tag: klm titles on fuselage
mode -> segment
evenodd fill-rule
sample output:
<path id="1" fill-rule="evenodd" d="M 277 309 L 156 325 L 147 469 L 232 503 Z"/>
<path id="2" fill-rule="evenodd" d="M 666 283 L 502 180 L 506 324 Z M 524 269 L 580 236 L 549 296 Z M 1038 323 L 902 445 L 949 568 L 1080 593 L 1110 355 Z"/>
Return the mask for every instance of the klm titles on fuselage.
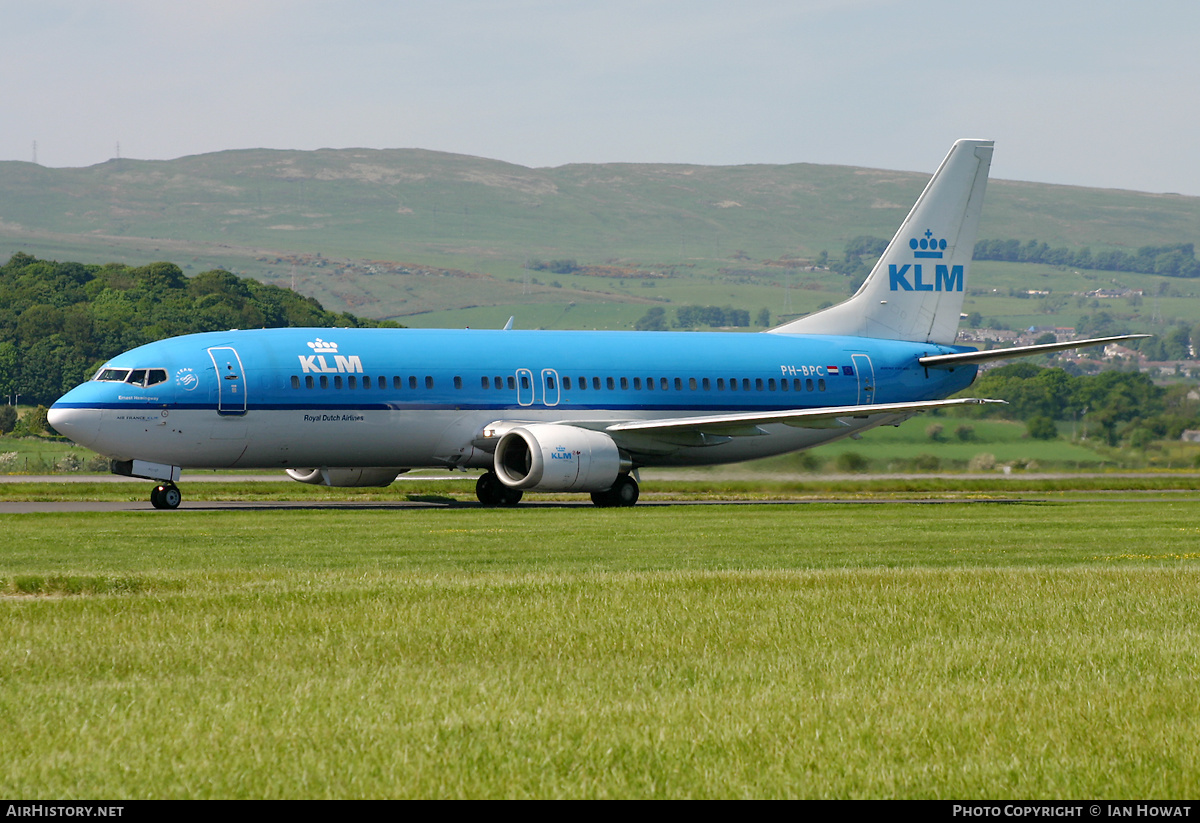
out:
<path id="1" fill-rule="evenodd" d="M 338 344 L 331 341 L 325 341 L 317 337 L 315 341 L 307 343 L 308 347 L 314 351 L 313 355 L 298 355 L 303 373 L 363 373 L 363 368 L 359 357 L 355 355 L 345 356 L 338 354 Z M 332 367 L 326 360 L 326 356 L 332 356 L 334 360 Z"/>
<path id="2" fill-rule="evenodd" d="M 360 358 L 355 355 L 348 356 L 334 355 L 334 364 L 330 365 L 326 360 L 324 355 L 312 355 L 308 356 L 298 355 L 301 367 L 304 373 L 362 373 L 363 369 Z"/>
<path id="3" fill-rule="evenodd" d="M 889 290 L 894 291 L 964 291 L 964 271 L 962 265 L 949 266 L 935 263 L 932 282 L 926 282 L 924 278 L 926 274 L 921 263 L 900 265 L 889 264 Z M 931 230 L 927 230 L 924 237 L 910 239 L 909 244 L 914 253 L 914 257 L 924 259 L 942 259 L 948 242 L 944 239 L 934 238 Z"/>

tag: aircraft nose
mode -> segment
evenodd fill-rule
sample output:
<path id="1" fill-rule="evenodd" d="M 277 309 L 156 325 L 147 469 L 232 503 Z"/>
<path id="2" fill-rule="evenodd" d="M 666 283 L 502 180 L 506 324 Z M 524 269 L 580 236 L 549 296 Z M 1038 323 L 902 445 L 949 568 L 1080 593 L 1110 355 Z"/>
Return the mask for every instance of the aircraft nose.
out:
<path id="1" fill-rule="evenodd" d="M 47 419 L 51 427 L 58 432 L 76 443 L 86 446 L 93 442 L 99 430 L 101 411 L 96 409 L 78 408 L 69 408 L 63 407 L 56 403 L 48 410 Z"/>

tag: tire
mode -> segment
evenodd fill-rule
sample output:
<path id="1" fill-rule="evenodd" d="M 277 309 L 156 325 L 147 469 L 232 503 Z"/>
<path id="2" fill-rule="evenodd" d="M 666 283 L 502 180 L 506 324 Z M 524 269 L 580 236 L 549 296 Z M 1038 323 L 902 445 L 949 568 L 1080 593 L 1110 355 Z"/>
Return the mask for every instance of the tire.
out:
<path id="1" fill-rule="evenodd" d="M 513 489 L 503 484 L 495 473 L 489 471 L 479 477 L 476 486 L 476 492 L 477 498 L 481 504 L 487 507 L 509 507 L 516 506 L 524 496 L 521 490 Z"/>
<path id="2" fill-rule="evenodd" d="M 594 505 L 604 508 L 611 507 L 629 507 L 635 505 L 640 495 L 639 487 L 636 481 L 628 475 L 619 475 L 611 488 L 602 492 L 593 492 L 590 497 Z"/>

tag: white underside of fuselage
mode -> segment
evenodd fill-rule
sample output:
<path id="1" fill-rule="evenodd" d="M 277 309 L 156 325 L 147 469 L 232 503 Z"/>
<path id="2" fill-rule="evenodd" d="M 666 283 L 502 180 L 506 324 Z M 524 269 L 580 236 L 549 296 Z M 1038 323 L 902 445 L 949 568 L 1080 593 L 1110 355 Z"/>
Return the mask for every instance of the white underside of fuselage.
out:
<path id="1" fill-rule="evenodd" d="M 213 410 L 158 410 L 146 408 L 66 411 L 61 427 L 69 431 L 73 417 L 89 429 L 88 446 L 114 460 L 145 460 L 189 469 L 349 467 L 446 468 L 491 468 L 493 456 L 483 436 L 484 428 L 501 420 L 508 424 L 588 421 L 588 428 L 603 429 L 603 420 L 652 419 L 660 414 L 592 411 L 567 415 L 555 409 L 487 410 L 252 410 L 242 415 L 221 415 Z M 882 425 L 898 423 L 909 415 L 877 415 L 866 419 L 844 418 L 845 424 L 827 428 L 803 428 L 779 424 L 761 425 L 763 434 L 733 437 L 726 442 L 702 446 L 655 443 L 645 451 L 630 449 L 635 465 L 692 466 L 737 462 L 802 450 L 830 442 Z"/>

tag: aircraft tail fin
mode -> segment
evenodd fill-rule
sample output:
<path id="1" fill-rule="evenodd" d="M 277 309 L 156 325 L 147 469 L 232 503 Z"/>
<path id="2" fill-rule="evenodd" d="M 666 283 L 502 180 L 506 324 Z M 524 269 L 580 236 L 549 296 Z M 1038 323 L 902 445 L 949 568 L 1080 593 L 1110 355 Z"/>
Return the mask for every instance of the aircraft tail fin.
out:
<path id="1" fill-rule="evenodd" d="M 845 302 L 769 330 L 769 333 L 843 335 L 952 345 L 956 337 L 994 145 L 992 141 L 963 139 L 956 141 L 871 272 L 854 296 Z"/>

